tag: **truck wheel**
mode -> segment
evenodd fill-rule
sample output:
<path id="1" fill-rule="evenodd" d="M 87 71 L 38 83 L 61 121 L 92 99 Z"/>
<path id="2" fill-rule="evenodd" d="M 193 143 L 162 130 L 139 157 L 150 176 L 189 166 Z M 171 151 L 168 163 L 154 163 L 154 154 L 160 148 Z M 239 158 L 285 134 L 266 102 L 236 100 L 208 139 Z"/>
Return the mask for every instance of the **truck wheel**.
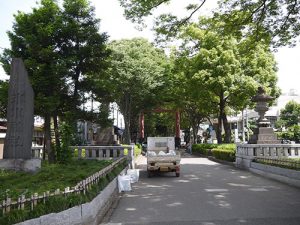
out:
<path id="1" fill-rule="evenodd" d="M 179 177 L 180 175 L 179 171 L 178 174 L 176 171 L 176 177 Z"/>

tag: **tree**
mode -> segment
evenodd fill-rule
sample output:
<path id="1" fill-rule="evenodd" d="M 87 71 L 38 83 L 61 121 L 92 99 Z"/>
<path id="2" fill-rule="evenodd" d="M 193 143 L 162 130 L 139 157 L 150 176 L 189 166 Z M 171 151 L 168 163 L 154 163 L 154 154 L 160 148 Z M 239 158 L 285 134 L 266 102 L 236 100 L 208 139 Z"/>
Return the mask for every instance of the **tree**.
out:
<path id="1" fill-rule="evenodd" d="M 112 42 L 110 46 L 112 51 L 111 64 L 111 77 L 110 81 L 112 84 L 112 97 L 119 107 L 122 114 L 123 114 L 125 123 L 125 130 L 124 135 L 126 144 L 129 144 L 131 140 L 130 133 L 131 123 L 130 125 L 131 118 L 137 118 L 138 113 L 144 110 L 146 110 L 156 105 L 163 98 L 159 98 L 165 87 L 167 87 L 168 73 L 168 62 L 164 53 L 160 50 L 156 48 L 145 39 L 135 38 L 134 39 L 117 41 Z"/>
<path id="2" fill-rule="evenodd" d="M 219 1 L 219 6 L 215 11 L 216 13 L 224 16 L 223 19 L 227 21 L 227 27 L 232 31 L 236 29 L 240 30 L 242 27 L 243 31 L 254 36 L 256 40 L 266 39 L 272 42 L 276 48 L 276 46 L 293 44 L 300 33 L 300 9 L 300 5 L 299 1 L 293 0 L 226 0 Z M 165 35 L 168 37 L 175 36 L 181 26 L 186 25 L 193 18 L 199 16 L 201 8 L 209 3 L 205 0 L 201 0 L 195 4 L 191 1 L 187 1 L 185 8 L 187 12 L 185 16 L 181 18 L 173 14 L 162 14 L 156 19 L 155 28 L 158 33 Z M 119 0 L 122 7 L 124 6 L 126 18 L 138 23 L 141 24 L 144 18 L 153 14 L 154 11 L 162 5 L 167 6 L 173 0 L 151 0 L 147 1 L 141 0 Z"/>
<path id="3" fill-rule="evenodd" d="M 192 56 L 191 58 L 189 50 L 183 47 L 182 51 L 174 52 L 171 58 L 174 60 L 174 67 L 171 73 L 175 74 L 173 78 L 176 85 L 173 85 L 173 89 L 172 93 L 174 96 L 174 101 L 177 107 L 181 109 L 183 113 L 182 118 L 186 118 L 188 122 L 187 130 L 191 130 L 189 129 L 192 128 L 194 140 L 194 143 L 197 143 L 197 136 L 200 124 L 205 121 L 209 120 L 210 116 L 216 112 L 215 108 L 218 106 L 214 104 L 214 96 L 211 95 L 203 83 L 198 80 L 195 75 L 195 62 Z"/>
<path id="4" fill-rule="evenodd" d="M 299 144 L 300 140 L 300 104 L 292 100 L 292 101 L 288 102 L 282 110 L 281 110 L 279 119 L 276 123 L 276 126 L 282 131 L 278 133 L 280 137 L 285 140 L 294 141 Z"/>
<path id="5" fill-rule="evenodd" d="M 189 61 L 188 72 L 193 79 L 193 83 L 198 85 L 200 90 L 203 89 L 209 92 L 205 95 L 210 97 L 218 109 L 218 118 L 217 139 L 220 144 L 222 141 L 222 123 L 225 131 L 225 142 L 230 142 L 231 136 L 231 130 L 227 118 L 228 110 L 233 109 L 237 110 L 244 108 L 255 93 L 259 84 L 266 87 L 268 92 L 274 96 L 279 94 L 278 90 L 275 85 L 276 84 L 275 63 L 274 59 L 268 48 L 258 42 L 254 50 L 246 52 L 245 48 L 247 39 L 238 40 L 232 35 L 222 31 L 222 27 L 215 20 L 207 18 L 201 18 L 199 24 L 189 26 L 183 31 L 182 36 L 185 42 L 182 48 L 186 55 Z"/>
<path id="6" fill-rule="evenodd" d="M 8 92 L 8 82 L 6 81 L 0 81 L 0 118 L 6 118 L 7 114 L 7 108 Z"/>
<path id="7" fill-rule="evenodd" d="M 55 161 L 55 153 L 51 148 L 51 118 L 53 119 L 55 135 L 56 149 L 60 148 L 60 137 L 58 119 L 59 115 L 61 121 L 65 119 L 74 125 L 74 116 L 78 110 L 83 98 L 79 95 L 79 91 L 84 89 L 83 87 L 88 77 L 101 77 L 101 72 L 104 66 L 104 62 L 109 53 L 106 48 L 105 43 L 107 39 L 106 34 L 100 34 L 98 31 L 99 20 L 94 18 L 94 10 L 89 4 L 87 0 L 77 0 L 73 1 L 65 0 L 62 10 L 54 0 L 42 0 L 38 8 L 34 8 L 32 12 L 27 14 L 20 12 L 15 16 L 15 22 L 12 31 L 8 32 L 11 43 L 11 49 L 5 49 L 4 53 L 1 57 L 1 61 L 4 65 L 4 68 L 9 75 L 10 62 L 12 57 L 19 57 L 23 59 L 31 81 L 35 95 L 35 114 L 43 117 L 45 121 L 44 127 L 46 148 L 50 162 Z M 66 112 L 70 112 L 73 111 L 73 116 L 65 117 Z"/>
<path id="8" fill-rule="evenodd" d="M 280 114 L 280 118 L 277 122 L 277 126 L 282 127 L 288 128 L 299 124 L 300 122 L 300 104 L 294 101 L 290 101 L 285 105 L 284 109 L 281 110 Z"/>
<path id="9" fill-rule="evenodd" d="M 59 52 L 67 70 L 66 71 L 66 78 L 65 82 L 69 82 L 69 93 L 71 97 L 72 104 L 70 105 L 71 110 L 75 110 L 78 105 L 79 107 L 84 99 L 82 93 L 85 91 L 92 91 L 97 88 L 94 86 L 89 86 L 94 79 L 101 79 L 107 66 L 107 59 L 110 53 L 110 52 L 107 48 L 106 44 L 108 37 L 105 33 L 99 33 L 99 26 L 100 20 L 95 18 L 94 8 L 90 6 L 88 0 L 64 0 L 63 6 L 63 10 L 60 17 L 62 23 L 61 28 L 58 33 L 58 40 Z"/>
<path id="10" fill-rule="evenodd" d="M 295 44 L 296 40 L 300 33 L 300 5 L 299 1 L 293 0 L 228 0 L 224 0 L 220 5 L 221 11 L 231 28 L 234 26 L 243 26 L 243 30 L 247 36 L 253 36 L 255 40 L 265 40 L 271 43 L 275 47 Z"/>
<path id="11" fill-rule="evenodd" d="M 53 109 L 57 108 L 59 104 L 59 99 L 58 92 L 63 93 L 64 89 L 61 82 L 61 78 L 58 72 L 60 66 L 58 62 L 59 56 L 58 52 L 54 50 L 57 48 L 56 41 L 57 31 L 55 28 L 58 23 L 57 18 L 60 12 L 59 8 L 55 2 L 48 0 L 42 0 L 39 8 L 34 8 L 32 13 L 27 14 L 19 12 L 15 17 L 15 22 L 13 26 L 13 31 L 8 32 L 8 35 L 11 42 L 11 49 L 5 49 L 4 53 L 1 58 L 5 71 L 9 74 L 9 70 L 11 58 L 15 57 L 19 57 L 23 59 L 33 87 L 35 95 L 35 114 L 43 116 L 45 120 L 44 128 L 46 148 L 49 157 L 49 161 L 54 161 L 54 153 L 51 149 L 50 124 L 50 120 Z"/>

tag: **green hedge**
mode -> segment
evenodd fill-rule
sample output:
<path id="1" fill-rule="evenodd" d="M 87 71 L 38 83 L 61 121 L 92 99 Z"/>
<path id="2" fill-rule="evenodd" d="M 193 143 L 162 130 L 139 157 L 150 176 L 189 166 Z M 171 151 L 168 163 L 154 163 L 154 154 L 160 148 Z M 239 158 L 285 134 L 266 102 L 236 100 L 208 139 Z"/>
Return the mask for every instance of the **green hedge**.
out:
<path id="1" fill-rule="evenodd" d="M 200 153 L 200 154 L 208 156 L 211 155 L 211 149 L 215 148 L 219 145 L 215 144 L 193 144 L 192 147 L 192 152 L 195 153 Z"/>
<path id="2" fill-rule="evenodd" d="M 225 161 L 234 162 L 235 160 L 235 154 L 236 152 L 234 148 L 234 150 L 230 149 L 223 149 L 219 148 L 215 148 L 210 151 L 212 151 L 212 155 L 217 159 L 223 160 Z"/>
<path id="3" fill-rule="evenodd" d="M 235 144 L 193 144 L 192 147 L 192 152 L 195 153 L 199 153 L 203 155 L 209 156 L 213 155 L 212 150 L 216 150 L 214 149 L 220 150 L 218 149 L 224 150 L 231 151 L 235 152 L 236 146 Z"/>
<path id="4" fill-rule="evenodd" d="M 141 154 L 142 151 L 141 146 L 140 144 L 136 144 L 134 147 L 134 156 L 136 157 Z M 128 150 L 126 147 L 124 150 L 124 155 L 128 155 Z"/>

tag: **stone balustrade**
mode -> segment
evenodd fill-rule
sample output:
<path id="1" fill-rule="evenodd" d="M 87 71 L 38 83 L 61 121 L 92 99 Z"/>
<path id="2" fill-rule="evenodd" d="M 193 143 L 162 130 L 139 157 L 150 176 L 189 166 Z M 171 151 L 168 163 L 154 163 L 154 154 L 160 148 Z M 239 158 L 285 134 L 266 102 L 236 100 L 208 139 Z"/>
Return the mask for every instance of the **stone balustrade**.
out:
<path id="1" fill-rule="evenodd" d="M 295 158 L 300 157 L 300 144 L 237 144 L 236 155 L 236 163 L 237 167 L 245 168 L 249 168 L 250 166 L 251 161 L 256 157 L 260 157 L 260 158 L 264 157 L 269 158 Z"/>
<path id="2" fill-rule="evenodd" d="M 73 158 L 84 159 L 103 159 L 120 158 L 124 156 L 125 154 L 125 148 L 127 152 L 126 155 L 132 160 L 134 156 L 134 145 L 125 145 L 121 146 L 70 146 Z M 32 149 L 32 158 L 42 158 L 42 156 L 43 146 L 33 146 Z"/>
<path id="3" fill-rule="evenodd" d="M 32 146 L 31 148 L 32 154 L 32 158 L 42 158 L 43 146 Z"/>
<path id="4" fill-rule="evenodd" d="M 124 156 L 125 149 L 127 149 L 128 153 L 127 152 L 128 157 L 133 158 L 134 146 L 135 145 L 128 145 L 126 146 L 71 146 L 72 154 L 73 152 L 73 157 L 75 157 L 79 159 L 83 158 L 88 159 L 101 159 L 116 158 L 120 158 Z"/>

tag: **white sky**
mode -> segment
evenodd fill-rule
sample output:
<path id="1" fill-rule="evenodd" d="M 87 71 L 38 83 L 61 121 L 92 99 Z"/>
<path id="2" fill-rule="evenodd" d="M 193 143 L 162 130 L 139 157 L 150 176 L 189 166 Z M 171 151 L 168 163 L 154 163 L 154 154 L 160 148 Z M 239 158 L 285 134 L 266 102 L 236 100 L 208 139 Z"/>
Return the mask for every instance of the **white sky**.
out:
<path id="1" fill-rule="evenodd" d="M 100 28 L 100 32 L 106 32 L 110 36 L 110 40 L 115 40 L 124 38 L 143 37 L 153 40 L 153 35 L 149 28 L 141 32 L 136 30 L 131 22 L 127 21 L 123 16 L 123 10 L 119 5 L 118 0 L 92 0 L 92 5 L 94 5 L 96 9 L 96 16 L 101 19 Z M 299 70 L 300 48 L 299 43 L 298 46 L 294 48 L 289 48 L 285 47 L 280 49 L 275 54 L 279 69 L 278 74 L 278 85 L 285 93 L 290 89 L 296 89 L 300 94 L 300 74 Z M 2 52 L 2 48 L 7 48 L 10 46 L 6 31 L 11 30 L 13 21 L 14 20 L 13 15 L 19 10 L 25 12 L 29 12 L 36 4 L 36 0 L 0 0 L 0 52 Z M 175 4 L 171 5 L 172 11 L 180 12 L 185 1 L 180 0 L 176 0 Z M 7 78 L 1 66 L 0 67 L 0 79 L 4 79 Z M 208 4 L 212 5 L 216 4 L 212 1 L 208 1 Z M 159 10 L 165 12 L 165 8 Z"/>

